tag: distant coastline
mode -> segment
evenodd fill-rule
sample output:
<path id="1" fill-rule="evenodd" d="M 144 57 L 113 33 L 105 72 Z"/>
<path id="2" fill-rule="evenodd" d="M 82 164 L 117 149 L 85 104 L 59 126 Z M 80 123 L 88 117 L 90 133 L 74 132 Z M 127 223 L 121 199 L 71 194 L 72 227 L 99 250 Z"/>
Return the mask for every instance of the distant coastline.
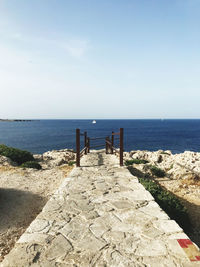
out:
<path id="1" fill-rule="evenodd" d="M 20 119 L 0 119 L 0 122 L 23 122 L 32 121 L 34 120 Z"/>

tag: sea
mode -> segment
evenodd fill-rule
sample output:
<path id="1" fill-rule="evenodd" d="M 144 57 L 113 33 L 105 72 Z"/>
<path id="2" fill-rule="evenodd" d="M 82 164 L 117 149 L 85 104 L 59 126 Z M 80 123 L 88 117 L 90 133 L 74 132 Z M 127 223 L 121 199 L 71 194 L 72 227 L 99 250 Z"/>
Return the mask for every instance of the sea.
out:
<path id="1" fill-rule="evenodd" d="M 163 150 L 170 150 L 174 153 L 180 153 L 188 150 L 198 152 L 200 151 L 200 119 L 176 119 L 134 120 L 96 120 L 96 124 L 92 124 L 92 120 L 40 120 L 8 122 L 4 121 L 0 121 L 0 144 L 4 144 L 10 146 L 29 151 L 35 154 L 43 153 L 47 151 L 54 150 L 65 149 L 63 148 L 75 149 L 76 134 L 76 128 L 79 128 L 83 132 L 87 131 L 87 135 L 90 137 L 103 137 L 110 136 L 112 131 L 119 132 L 119 128 L 124 128 L 124 151 L 139 150 L 144 150 L 155 151 L 160 149 Z M 103 149 L 105 146 L 104 140 L 100 139 L 96 141 L 91 141 L 91 146 L 102 145 Z M 115 140 L 115 147 L 118 147 L 119 140 Z M 83 148 L 83 136 L 80 141 Z"/>

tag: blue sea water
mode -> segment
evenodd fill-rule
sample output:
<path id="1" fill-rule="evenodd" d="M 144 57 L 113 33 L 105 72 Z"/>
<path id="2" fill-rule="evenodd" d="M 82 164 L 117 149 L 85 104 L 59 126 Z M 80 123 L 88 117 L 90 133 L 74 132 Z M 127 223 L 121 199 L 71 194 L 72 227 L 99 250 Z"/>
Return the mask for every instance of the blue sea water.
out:
<path id="1" fill-rule="evenodd" d="M 124 128 L 124 145 L 125 151 L 136 150 L 147 150 L 154 151 L 159 149 L 170 150 L 174 153 L 184 152 L 185 150 L 200 151 L 200 120 L 169 120 L 97 120 L 97 124 L 92 124 L 92 120 L 36 120 L 28 122 L 0 122 L 0 143 L 26 150 L 27 150 L 33 153 L 42 153 L 49 150 L 67 148 L 71 148 L 75 149 L 75 129 L 79 128 L 83 131 L 87 131 L 90 137 L 102 137 L 110 135 L 112 131 L 119 131 L 120 127 Z"/>

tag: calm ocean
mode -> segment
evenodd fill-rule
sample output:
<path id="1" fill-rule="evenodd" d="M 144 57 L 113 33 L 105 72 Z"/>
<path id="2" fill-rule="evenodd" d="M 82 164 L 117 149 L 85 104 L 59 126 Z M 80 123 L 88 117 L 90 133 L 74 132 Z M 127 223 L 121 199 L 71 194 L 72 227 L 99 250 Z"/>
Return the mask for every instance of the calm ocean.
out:
<path id="1" fill-rule="evenodd" d="M 30 151 L 33 153 L 42 153 L 49 150 L 67 148 L 75 148 L 75 129 L 79 128 L 83 131 L 87 131 L 90 137 L 100 136 L 108 136 L 112 131 L 119 131 L 120 126 L 124 128 L 124 133 L 125 151 L 136 150 L 147 150 L 154 151 L 159 149 L 170 150 L 174 153 L 184 152 L 185 150 L 200 151 L 200 120 L 97 120 L 97 124 L 92 124 L 92 120 L 39 120 L 41 121 L 21 122 L 0 122 L 0 143 Z"/>

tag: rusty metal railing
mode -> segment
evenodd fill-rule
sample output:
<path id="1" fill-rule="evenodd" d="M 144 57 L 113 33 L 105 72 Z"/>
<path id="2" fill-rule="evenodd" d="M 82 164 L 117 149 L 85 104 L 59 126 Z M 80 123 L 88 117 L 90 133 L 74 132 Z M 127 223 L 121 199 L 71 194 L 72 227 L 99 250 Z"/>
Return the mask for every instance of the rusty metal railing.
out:
<path id="1" fill-rule="evenodd" d="M 118 153 L 119 153 L 120 165 L 121 166 L 123 166 L 123 156 L 124 146 L 123 142 L 124 136 L 124 129 L 122 128 L 121 127 L 119 132 L 112 132 L 111 139 L 108 137 L 106 139 L 106 152 L 108 155 L 109 151 L 112 155 L 114 152 L 114 151 Z M 119 148 L 116 148 L 115 145 L 115 141 L 116 139 L 119 140 Z M 119 136 L 119 138 L 115 138 L 115 136 Z"/>
<path id="2" fill-rule="evenodd" d="M 76 129 L 76 166 L 79 167 L 80 167 L 80 159 L 82 155 L 83 157 L 83 154 L 87 154 L 89 151 L 89 143 L 88 143 L 89 141 L 87 137 L 87 132 L 82 133 L 81 134 L 80 129 Z M 84 138 L 84 147 L 80 152 L 80 137 L 83 136 Z"/>
<path id="3" fill-rule="evenodd" d="M 87 136 L 87 132 L 81 133 L 80 134 L 80 129 L 76 129 L 76 166 L 79 167 L 80 167 L 80 159 L 83 154 L 85 154 L 90 153 L 90 149 L 92 148 L 96 148 L 103 147 L 105 146 L 106 150 L 106 154 L 111 153 L 109 154 L 113 154 L 115 150 L 115 152 L 119 153 L 120 165 L 121 166 L 123 166 L 123 152 L 124 148 L 123 143 L 124 133 L 124 129 L 122 128 L 121 127 L 119 132 L 113 132 L 113 130 L 110 138 L 110 136 L 102 137 L 93 137 L 91 138 Z M 83 136 L 84 138 L 84 147 L 81 151 L 80 148 L 80 137 Z M 102 144 L 96 144 L 91 146 L 91 142 L 95 141 L 97 140 L 104 140 L 104 143 Z M 119 148 L 116 148 L 115 145 L 115 141 L 118 140 L 119 140 Z M 120 137 L 115 137 L 115 136 L 119 136 Z"/>

